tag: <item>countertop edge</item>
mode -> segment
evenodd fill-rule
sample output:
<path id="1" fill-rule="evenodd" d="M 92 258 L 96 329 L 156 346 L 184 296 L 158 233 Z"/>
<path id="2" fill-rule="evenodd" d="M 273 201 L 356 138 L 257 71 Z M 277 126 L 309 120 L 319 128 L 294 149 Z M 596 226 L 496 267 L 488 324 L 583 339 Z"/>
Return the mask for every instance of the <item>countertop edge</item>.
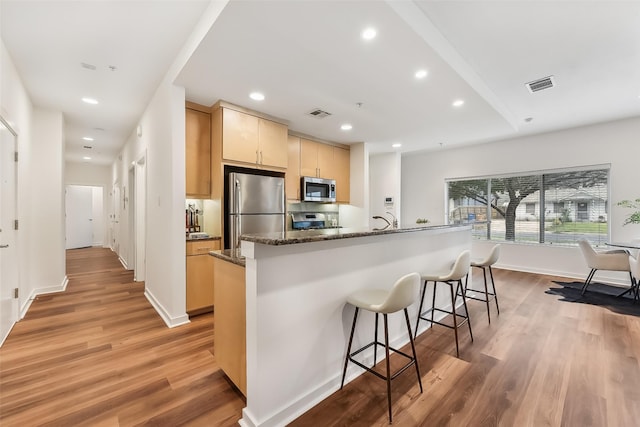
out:
<path id="1" fill-rule="evenodd" d="M 209 255 L 222 260 L 244 267 L 246 266 L 246 262 L 244 257 L 231 256 L 229 250 L 218 250 L 214 251 L 209 251 Z"/>
<path id="2" fill-rule="evenodd" d="M 296 237 L 275 237 L 268 235 L 245 235 L 241 236 L 241 240 L 268 245 L 275 246 L 325 241 L 343 239 L 373 236 L 381 235 L 420 232 L 433 230 L 452 229 L 462 229 L 466 228 L 471 229 L 471 224 L 447 224 L 441 225 L 400 228 L 396 229 L 376 230 L 367 230 L 349 231 L 346 228 L 344 232 L 340 232 L 341 229 L 329 229 L 331 234 L 322 234 L 296 235 Z"/>

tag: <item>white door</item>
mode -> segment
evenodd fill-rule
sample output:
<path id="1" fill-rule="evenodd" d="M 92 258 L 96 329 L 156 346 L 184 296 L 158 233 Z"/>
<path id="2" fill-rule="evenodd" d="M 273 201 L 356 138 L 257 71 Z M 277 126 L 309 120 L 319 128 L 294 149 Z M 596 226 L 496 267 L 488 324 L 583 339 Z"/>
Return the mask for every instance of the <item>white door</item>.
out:
<path id="1" fill-rule="evenodd" d="M 119 248 L 120 240 L 120 192 L 119 183 L 117 182 L 113 184 L 112 195 L 112 209 L 111 220 L 112 224 L 111 247 L 114 252 L 120 256 L 120 250 Z"/>
<path id="2" fill-rule="evenodd" d="M 66 196 L 65 200 L 66 210 L 66 249 L 70 249 L 88 247 L 92 246 L 93 242 L 93 188 L 88 186 L 68 185 L 66 188 Z"/>
<path id="3" fill-rule="evenodd" d="M 18 266 L 15 223 L 17 219 L 16 196 L 16 165 L 15 161 L 16 137 L 4 123 L 0 116 L 0 344 L 1 346 L 18 318 L 18 300 L 14 292 L 19 289 L 18 276 Z"/>

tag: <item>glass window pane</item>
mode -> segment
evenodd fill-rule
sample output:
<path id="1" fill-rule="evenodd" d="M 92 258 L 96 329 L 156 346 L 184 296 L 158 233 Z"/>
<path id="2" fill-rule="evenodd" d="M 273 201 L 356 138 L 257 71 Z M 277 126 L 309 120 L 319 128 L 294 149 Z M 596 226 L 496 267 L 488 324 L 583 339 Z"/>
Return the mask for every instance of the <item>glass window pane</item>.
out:
<path id="1" fill-rule="evenodd" d="M 496 219 L 492 221 L 491 232 L 492 240 L 502 240 L 534 243 L 539 242 L 539 199 L 540 177 L 536 175 L 510 177 L 491 179 L 491 188 L 497 199 L 495 205 Z"/>
<path id="2" fill-rule="evenodd" d="M 545 220 L 545 234 L 544 239 L 546 243 L 567 244 L 576 244 L 579 239 L 586 238 L 595 246 L 603 244 L 608 240 L 607 206 L 608 200 L 608 170 L 589 170 L 583 171 L 544 174 L 545 200 L 546 211 Z"/>

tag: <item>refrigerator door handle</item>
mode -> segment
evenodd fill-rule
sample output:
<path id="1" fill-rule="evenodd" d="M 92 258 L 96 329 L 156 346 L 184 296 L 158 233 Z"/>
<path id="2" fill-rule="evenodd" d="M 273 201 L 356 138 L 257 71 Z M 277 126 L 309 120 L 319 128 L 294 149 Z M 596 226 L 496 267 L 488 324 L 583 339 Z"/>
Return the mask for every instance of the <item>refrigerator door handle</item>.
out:
<path id="1" fill-rule="evenodd" d="M 242 228 L 242 222 L 240 221 L 241 207 L 241 203 L 240 203 L 242 192 L 241 194 L 241 189 L 240 180 L 236 179 L 235 182 L 235 208 L 236 214 L 234 217 L 235 225 L 234 223 L 234 228 L 236 232 L 235 237 L 235 248 L 240 249 L 240 237 L 242 233 L 241 226 Z"/>

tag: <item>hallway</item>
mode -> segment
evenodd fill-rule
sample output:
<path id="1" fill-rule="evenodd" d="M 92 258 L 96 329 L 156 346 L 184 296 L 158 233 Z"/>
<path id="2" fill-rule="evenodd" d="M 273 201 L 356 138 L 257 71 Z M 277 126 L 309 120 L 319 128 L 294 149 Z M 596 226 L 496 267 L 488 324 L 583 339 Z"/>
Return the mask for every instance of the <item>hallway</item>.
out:
<path id="1" fill-rule="evenodd" d="M 69 283 L 65 292 L 39 296 L 32 304 L 25 318 L 16 324 L 0 351 L 0 423 L 3 427 L 48 425 L 65 426 L 128 426 L 145 424 L 159 426 L 235 426 L 245 404 L 240 393 L 233 388 L 217 366 L 213 353 L 213 314 L 195 317 L 190 324 L 171 329 L 167 327 L 144 296 L 144 282 L 133 282 L 133 273 L 124 269 L 113 252 L 104 248 L 67 250 L 66 269 Z"/>

